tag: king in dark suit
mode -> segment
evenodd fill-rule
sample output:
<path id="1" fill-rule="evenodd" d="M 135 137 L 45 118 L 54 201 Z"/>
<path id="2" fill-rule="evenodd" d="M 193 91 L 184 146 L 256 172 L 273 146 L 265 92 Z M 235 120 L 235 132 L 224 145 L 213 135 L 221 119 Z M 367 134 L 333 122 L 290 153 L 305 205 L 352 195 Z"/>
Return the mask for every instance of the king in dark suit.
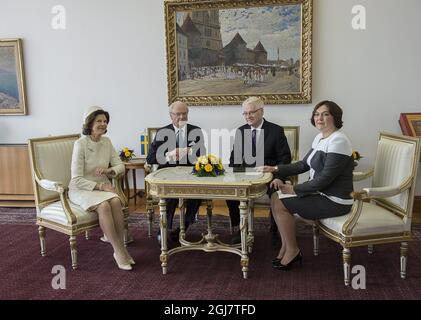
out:
<path id="1" fill-rule="evenodd" d="M 291 161 L 291 154 L 285 134 L 282 127 L 268 121 L 263 118 L 264 112 L 264 105 L 262 100 L 257 97 L 251 97 L 244 101 L 242 105 L 243 115 L 247 123 L 237 129 L 233 148 L 230 157 L 230 167 L 247 167 L 270 166 L 275 166 L 280 163 L 288 165 Z M 227 200 L 231 222 L 231 227 L 239 227 L 240 219 L 239 201 Z M 232 243 L 237 243 L 241 241 L 240 232 L 236 232 L 232 239 Z M 269 195 L 272 190 L 268 190 Z"/>
<path id="2" fill-rule="evenodd" d="M 188 118 L 188 107 L 184 102 L 176 101 L 169 108 L 170 116 L 172 123 L 158 130 L 154 139 L 149 149 L 147 160 L 147 164 L 158 164 L 158 169 L 166 167 L 183 166 L 193 166 L 195 161 L 196 157 L 206 154 L 203 134 L 200 128 L 191 124 L 187 124 Z M 185 201 L 186 211 L 185 227 L 187 231 L 188 226 L 194 222 L 194 218 L 200 206 L 201 200 L 195 199 L 189 199 Z M 167 205 L 166 209 L 167 215 L 168 226 L 171 230 L 173 217 L 178 203 L 178 199 L 166 199 Z M 179 229 L 178 228 L 169 235 L 173 241 L 178 239 Z"/>

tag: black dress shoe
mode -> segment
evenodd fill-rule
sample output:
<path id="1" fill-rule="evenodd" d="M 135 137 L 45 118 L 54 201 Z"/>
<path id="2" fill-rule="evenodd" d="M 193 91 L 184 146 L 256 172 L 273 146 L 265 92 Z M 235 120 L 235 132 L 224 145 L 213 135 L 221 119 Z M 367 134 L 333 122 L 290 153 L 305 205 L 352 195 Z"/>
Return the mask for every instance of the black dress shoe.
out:
<path id="1" fill-rule="evenodd" d="M 288 263 L 285 265 L 282 264 L 281 261 L 273 263 L 272 266 L 276 269 L 286 271 L 290 270 L 295 262 L 299 262 L 301 266 L 302 264 L 302 255 L 300 250 L 295 257 Z"/>
<path id="2" fill-rule="evenodd" d="M 273 264 L 271 265 L 275 265 L 280 263 L 281 259 L 277 258 L 273 258 L 275 259 L 272 259 L 271 263 Z"/>

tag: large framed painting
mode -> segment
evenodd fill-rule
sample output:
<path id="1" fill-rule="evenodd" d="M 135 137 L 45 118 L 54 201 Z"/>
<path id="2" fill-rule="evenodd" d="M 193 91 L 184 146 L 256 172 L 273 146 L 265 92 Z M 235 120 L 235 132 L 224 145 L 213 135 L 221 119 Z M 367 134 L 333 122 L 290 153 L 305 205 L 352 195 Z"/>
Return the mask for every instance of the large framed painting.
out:
<path id="1" fill-rule="evenodd" d="M 400 116 L 399 123 L 403 134 L 406 135 L 414 137 L 420 137 L 421 139 L 421 113 L 401 113 Z"/>
<path id="2" fill-rule="evenodd" d="M 267 104 L 288 104 L 311 103 L 312 85 L 312 0 L 165 0 L 168 91 L 169 103 L 179 100 L 184 101 L 191 105 L 222 105 L 239 104 L 250 96 L 260 96 Z"/>
<path id="3" fill-rule="evenodd" d="M 27 111 L 26 106 L 23 63 L 21 39 L 8 39 L 4 40 L 0 39 L 0 115 L 26 115 Z"/>
<path id="4" fill-rule="evenodd" d="M 400 115 L 399 122 L 401 129 L 401 130 L 404 135 L 421 138 L 421 113 L 401 113 Z M 421 155 L 420 157 L 420 163 L 421 161 Z"/>

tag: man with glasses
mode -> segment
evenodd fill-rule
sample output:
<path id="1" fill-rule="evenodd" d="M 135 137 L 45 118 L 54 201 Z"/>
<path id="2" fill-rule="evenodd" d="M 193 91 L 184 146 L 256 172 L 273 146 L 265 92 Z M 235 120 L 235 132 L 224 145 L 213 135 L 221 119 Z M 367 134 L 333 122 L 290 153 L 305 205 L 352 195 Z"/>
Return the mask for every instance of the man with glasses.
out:
<path id="1" fill-rule="evenodd" d="M 242 114 L 245 118 L 246 124 L 238 128 L 236 132 L 234 144 L 230 157 L 230 167 L 245 167 L 254 168 L 260 166 L 275 166 L 280 163 L 287 164 L 291 163 L 291 154 L 283 128 L 263 118 L 264 112 L 264 103 L 259 97 L 250 97 L 242 103 Z M 240 221 L 239 201 L 231 200 L 227 200 L 231 222 L 231 226 L 236 230 L 231 240 L 232 244 L 241 242 L 241 236 L 238 228 Z M 268 189 L 268 194 L 271 193 Z"/>
<path id="2" fill-rule="evenodd" d="M 169 106 L 169 113 L 172 123 L 158 130 L 148 152 L 147 161 L 148 164 L 158 164 L 158 169 L 166 167 L 183 166 L 193 166 L 195 161 L 198 156 L 206 154 L 203 133 L 199 127 L 187 123 L 189 110 L 187 104 L 180 101 L 176 101 Z M 200 206 L 201 200 L 195 199 L 185 200 L 186 211 L 185 228 L 186 231 L 188 226 L 193 223 L 196 214 Z M 168 227 L 171 230 L 174 213 L 178 203 L 178 199 L 166 199 L 167 206 L 166 208 Z M 174 241 L 178 241 L 180 229 L 178 228 L 170 233 L 170 239 Z M 161 238 L 158 233 L 158 242 Z"/>

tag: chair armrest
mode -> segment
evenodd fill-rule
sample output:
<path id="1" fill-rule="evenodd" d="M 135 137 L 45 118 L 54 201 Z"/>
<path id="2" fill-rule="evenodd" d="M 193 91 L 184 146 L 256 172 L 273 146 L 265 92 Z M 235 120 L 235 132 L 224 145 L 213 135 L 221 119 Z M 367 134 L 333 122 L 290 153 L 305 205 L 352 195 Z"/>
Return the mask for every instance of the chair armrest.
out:
<path id="1" fill-rule="evenodd" d="M 364 200 L 376 198 L 386 198 L 394 196 L 399 194 L 406 190 L 411 186 L 413 177 L 408 177 L 403 183 L 398 186 L 375 187 L 371 188 L 365 188 L 360 192 L 352 192 L 351 195 L 355 201 L 351 211 L 350 215 L 343 225 L 342 232 L 346 235 L 351 235 L 353 230 L 357 223 L 359 219 L 363 205 Z"/>
<path id="2" fill-rule="evenodd" d="M 40 179 L 42 180 L 38 180 L 39 185 L 43 188 L 47 190 L 52 191 L 59 193 L 63 193 L 66 189 L 62 184 L 61 182 L 54 181 L 46 179 Z"/>
<path id="3" fill-rule="evenodd" d="M 388 186 L 386 187 L 381 187 L 367 188 L 363 188 L 368 197 L 373 198 L 385 198 L 394 196 L 400 193 L 401 192 L 399 186 Z"/>
<path id="4" fill-rule="evenodd" d="M 352 192 L 351 195 L 354 200 L 362 201 L 367 199 L 380 198 L 385 198 L 394 196 L 400 193 L 401 193 L 401 189 L 397 186 L 388 186 L 386 187 L 364 188 L 363 187 L 363 191 L 357 192 Z"/>
<path id="5" fill-rule="evenodd" d="M 374 168 L 372 168 L 365 172 L 353 172 L 353 181 L 361 181 L 366 179 L 372 176 L 374 172 Z"/>
<path id="6" fill-rule="evenodd" d="M 373 198 L 385 198 L 394 196 L 399 194 L 405 191 L 411 186 L 413 177 L 409 177 L 403 181 L 400 185 L 396 186 L 377 187 L 367 188 L 363 188 L 363 192 L 354 192 L 350 195 L 356 200 L 361 200 Z"/>
<path id="7" fill-rule="evenodd" d="M 61 203 L 67 219 L 68 221 L 71 225 L 75 225 L 77 223 L 77 219 L 70 206 L 68 196 L 68 188 L 64 187 L 61 182 L 54 181 L 46 179 L 39 179 L 39 178 L 35 176 L 35 178 L 38 184 L 43 188 L 47 190 L 59 193 L 60 197 L 60 201 Z"/>

